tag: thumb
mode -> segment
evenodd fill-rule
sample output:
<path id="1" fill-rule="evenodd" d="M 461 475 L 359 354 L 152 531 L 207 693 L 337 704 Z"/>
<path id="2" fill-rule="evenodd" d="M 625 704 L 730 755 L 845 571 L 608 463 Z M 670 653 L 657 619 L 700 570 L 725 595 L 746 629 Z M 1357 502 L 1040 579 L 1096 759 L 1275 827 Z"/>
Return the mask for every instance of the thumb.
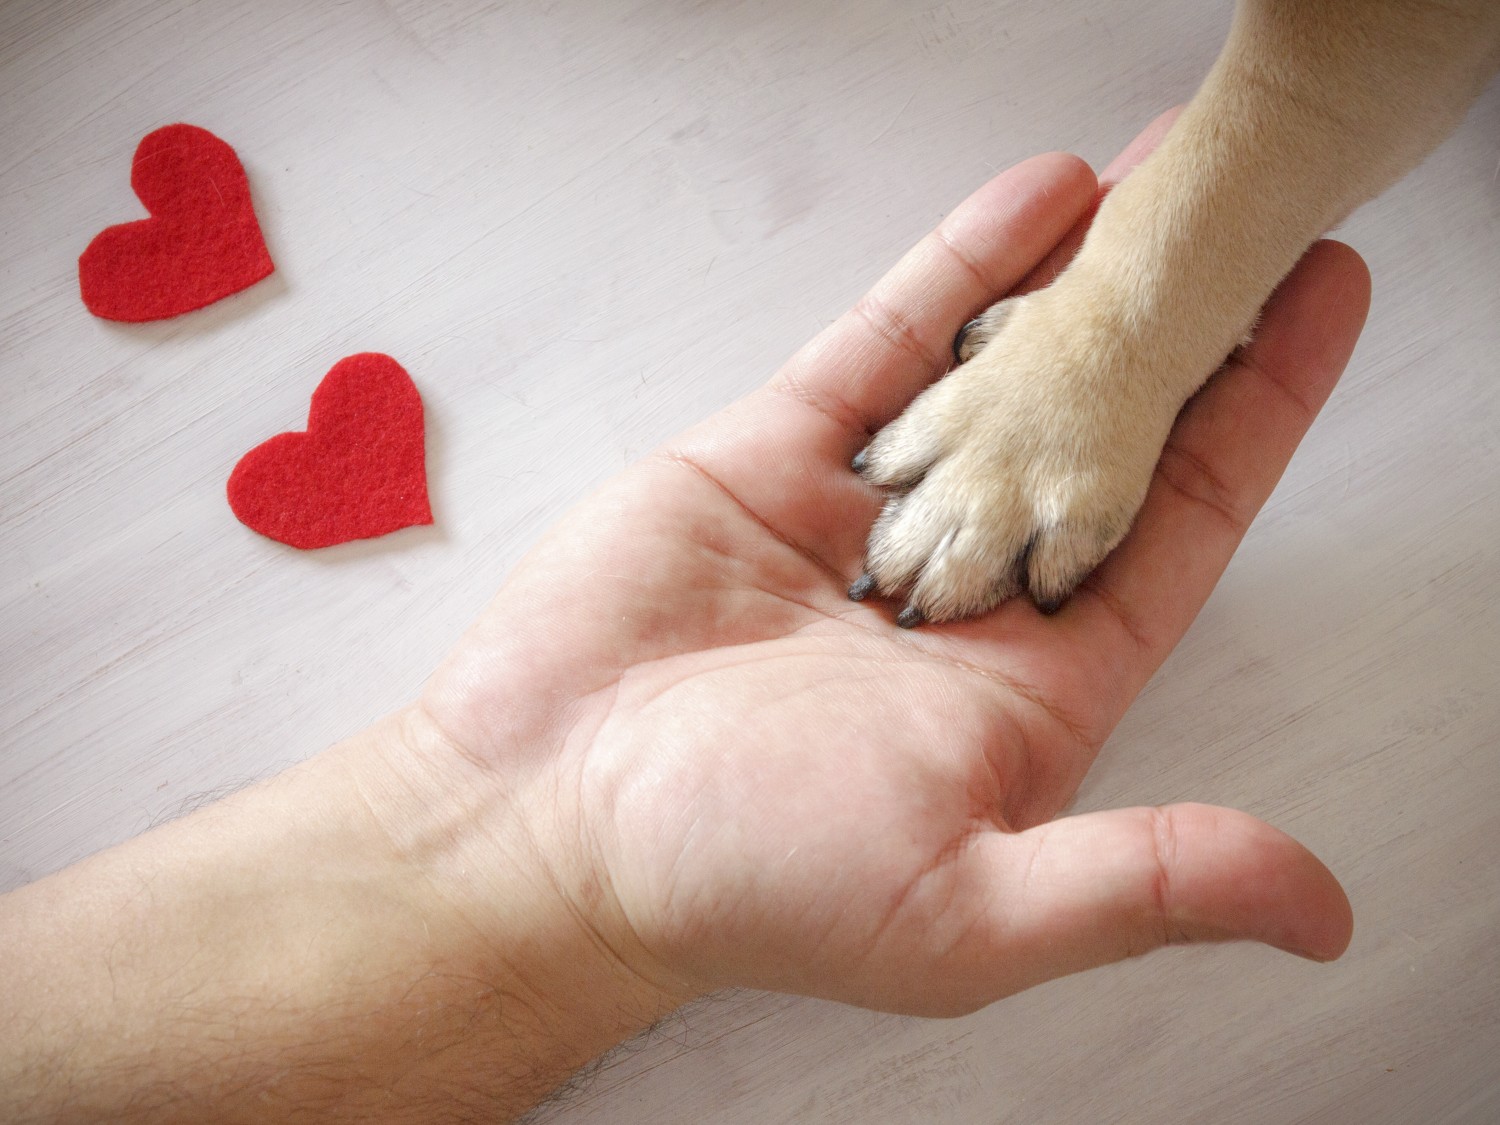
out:
<path id="1" fill-rule="evenodd" d="M 993 835 L 984 840 L 991 893 L 998 886 L 1007 901 L 991 915 L 998 926 L 995 966 L 1026 979 L 1001 982 L 1004 993 L 1175 943 L 1250 939 L 1320 961 L 1336 959 L 1346 949 L 1352 934 L 1352 913 L 1347 897 L 1331 872 L 1307 849 L 1287 835 L 1246 814 L 1212 806 L 1183 804 L 1164 807 L 1117 810 L 1061 819 L 1015 835 Z"/>

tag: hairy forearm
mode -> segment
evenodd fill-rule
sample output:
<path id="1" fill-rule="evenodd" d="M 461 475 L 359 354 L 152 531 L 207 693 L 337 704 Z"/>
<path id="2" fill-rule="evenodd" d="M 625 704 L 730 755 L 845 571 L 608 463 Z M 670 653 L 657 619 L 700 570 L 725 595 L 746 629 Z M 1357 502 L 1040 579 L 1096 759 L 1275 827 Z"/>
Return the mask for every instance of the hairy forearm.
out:
<path id="1" fill-rule="evenodd" d="M 524 1111 L 583 1063 L 664 1013 L 676 1000 L 628 972 L 593 936 L 547 863 L 537 861 L 535 831 L 511 805 L 546 795 L 452 775 L 470 765 L 443 751 L 419 712 L 407 712 L 287 773 L 0 899 L 0 1119 L 49 1121 L 497 1121 Z"/>

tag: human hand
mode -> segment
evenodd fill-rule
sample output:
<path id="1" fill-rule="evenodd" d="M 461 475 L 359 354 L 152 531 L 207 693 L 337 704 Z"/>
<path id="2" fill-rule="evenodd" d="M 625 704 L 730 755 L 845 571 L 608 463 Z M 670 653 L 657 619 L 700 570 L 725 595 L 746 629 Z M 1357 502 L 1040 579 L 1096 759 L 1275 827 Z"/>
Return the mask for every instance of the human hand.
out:
<path id="1" fill-rule="evenodd" d="M 848 468 L 849 457 L 943 367 L 949 339 L 975 310 L 1008 290 L 1067 233 L 1076 236 L 1097 193 L 1093 174 L 1071 156 L 1024 162 L 965 202 L 848 315 L 807 347 L 766 387 L 649 457 L 570 514 L 529 556 L 414 706 L 258 785 L 4 896 L 0 902 L 0 1118 L 113 1122 L 494 1120 L 520 1114 L 573 1070 L 694 995 L 736 984 L 833 997 L 871 1007 L 936 1015 L 970 1010 L 1038 982 L 1166 943 L 1250 937 L 1321 959 L 1338 956 L 1352 925 L 1347 901 L 1328 870 L 1284 834 L 1237 812 L 1191 805 L 1094 813 L 1055 821 L 1114 724 L 1196 613 L 1348 357 L 1369 295 L 1359 259 L 1339 244 L 1321 244 L 1271 300 L 1255 345 L 1218 376 L 1184 410 L 1134 532 L 1055 617 L 1016 600 L 985 619 L 914 632 L 895 628 L 888 607 L 852 603 L 844 595 L 880 498 Z M 1032 280 L 1055 270 L 1067 251 L 1054 249 Z"/>
<path id="2" fill-rule="evenodd" d="M 980 190 L 766 386 L 659 450 L 574 510 L 533 550 L 431 683 L 420 706 L 472 784 L 523 829 L 570 911 L 610 954 L 673 1001 L 730 985 L 786 990 L 915 1014 L 960 1014 L 1042 981 L 1176 942 L 1250 938 L 1322 960 L 1339 956 L 1351 936 L 1350 906 L 1331 873 L 1291 838 L 1239 812 L 1194 805 L 1101 812 L 1056 820 L 1123 712 L 1191 623 L 1349 357 L 1368 305 L 1368 279 L 1358 255 L 1336 242 L 1316 245 L 1270 301 L 1255 341 L 1185 407 L 1133 532 L 1055 617 L 1016 599 L 984 619 L 910 632 L 893 627 L 890 605 L 850 603 L 845 595 L 881 497 L 848 469 L 851 456 L 946 366 L 950 340 L 969 316 L 1016 286 L 1091 209 L 1098 184 L 1080 160 L 1052 154 L 1021 163 Z"/>

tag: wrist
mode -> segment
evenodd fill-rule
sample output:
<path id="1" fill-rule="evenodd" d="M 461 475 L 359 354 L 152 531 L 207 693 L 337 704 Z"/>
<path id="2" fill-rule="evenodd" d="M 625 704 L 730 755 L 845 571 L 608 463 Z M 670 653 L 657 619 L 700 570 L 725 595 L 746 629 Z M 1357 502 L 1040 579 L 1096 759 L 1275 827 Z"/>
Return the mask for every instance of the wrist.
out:
<path id="1" fill-rule="evenodd" d="M 0 1045 L 0 1117 L 121 1121 L 427 1121 L 438 1104 L 498 1121 L 526 1110 L 579 1067 L 684 1000 L 633 970 L 628 947 L 609 926 L 575 906 L 582 868 L 561 850 L 551 858 L 528 839 L 539 819 L 528 813 L 530 794 L 506 790 L 446 750 L 430 722 L 413 708 L 291 770 L 9 895 L 1 912 Z M 26 941 L 40 932 L 57 934 L 56 942 Z"/>
<path id="2" fill-rule="evenodd" d="M 667 974 L 641 944 L 608 893 L 573 806 L 549 769 L 509 770 L 458 748 L 424 709 L 416 705 L 387 718 L 357 738 L 327 751 L 327 764 L 345 773 L 371 826 L 418 903 L 416 910 L 454 937 L 454 955 L 494 989 L 492 1017 L 507 1046 L 507 1087 L 519 1097 L 512 1108 L 529 1106 L 580 1067 L 696 996 L 690 987 Z M 476 1014 L 492 1006 L 476 995 Z"/>

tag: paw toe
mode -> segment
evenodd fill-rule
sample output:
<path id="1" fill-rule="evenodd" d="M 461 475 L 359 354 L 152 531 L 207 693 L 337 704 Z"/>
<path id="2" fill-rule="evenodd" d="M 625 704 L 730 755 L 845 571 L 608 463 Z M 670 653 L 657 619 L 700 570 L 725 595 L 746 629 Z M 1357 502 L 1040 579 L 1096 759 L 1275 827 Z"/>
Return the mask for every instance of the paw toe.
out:
<path id="1" fill-rule="evenodd" d="M 1113 520 L 1090 525 L 1082 522 L 1071 522 L 1046 528 L 1040 531 L 1032 544 L 1026 560 L 1025 573 L 1026 590 L 1037 607 L 1045 614 L 1055 613 L 1079 585 L 1123 537 L 1123 532 Z"/>
<path id="2" fill-rule="evenodd" d="M 943 622 L 981 614 L 1019 593 L 1023 574 L 1019 564 L 1024 551 L 1025 525 L 1013 520 L 1002 520 L 989 524 L 959 528 L 952 532 L 926 560 L 911 586 L 910 601 L 922 609 L 926 618 L 933 622 Z"/>
<path id="3" fill-rule="evenodd" d="M 948 437 L 942 418 L 942 404 L 934 393 L 936 387 L 921 395 L 904 414 L 881 430 L 853 460 L 850 466 L 870 483 L 883 488 L 906 489 L 914 487 L 943 454 Z"/>
<path id="4" fill-rule="evenodd" d="M 1024 583 L 1024 560 L 1029 524 L 1017 510 L 995 518 L 981 518 L 954 499 L 966 496 L 943 479 L 928 478 L 915 492 L 889 500 L 870 537 L 865 574 L 850 590 L 863 596 L 878 590 L 885 597 L 904 595 L 909 603 L 898 623 L 909 628 L 924 621 L 937 623 L 980 614 L 1021 591 Z"/>
<path id="5" fill-rule="evenodd" d="M 964 325 L 959 331 L 953 342 L 954 357 L 959 364 L 966 363 L 977 354 L 993 339 L 997 336 L 1002 326 L 1017 306 L 1019 299 L 1010 299 L 998 302 Z"/>

